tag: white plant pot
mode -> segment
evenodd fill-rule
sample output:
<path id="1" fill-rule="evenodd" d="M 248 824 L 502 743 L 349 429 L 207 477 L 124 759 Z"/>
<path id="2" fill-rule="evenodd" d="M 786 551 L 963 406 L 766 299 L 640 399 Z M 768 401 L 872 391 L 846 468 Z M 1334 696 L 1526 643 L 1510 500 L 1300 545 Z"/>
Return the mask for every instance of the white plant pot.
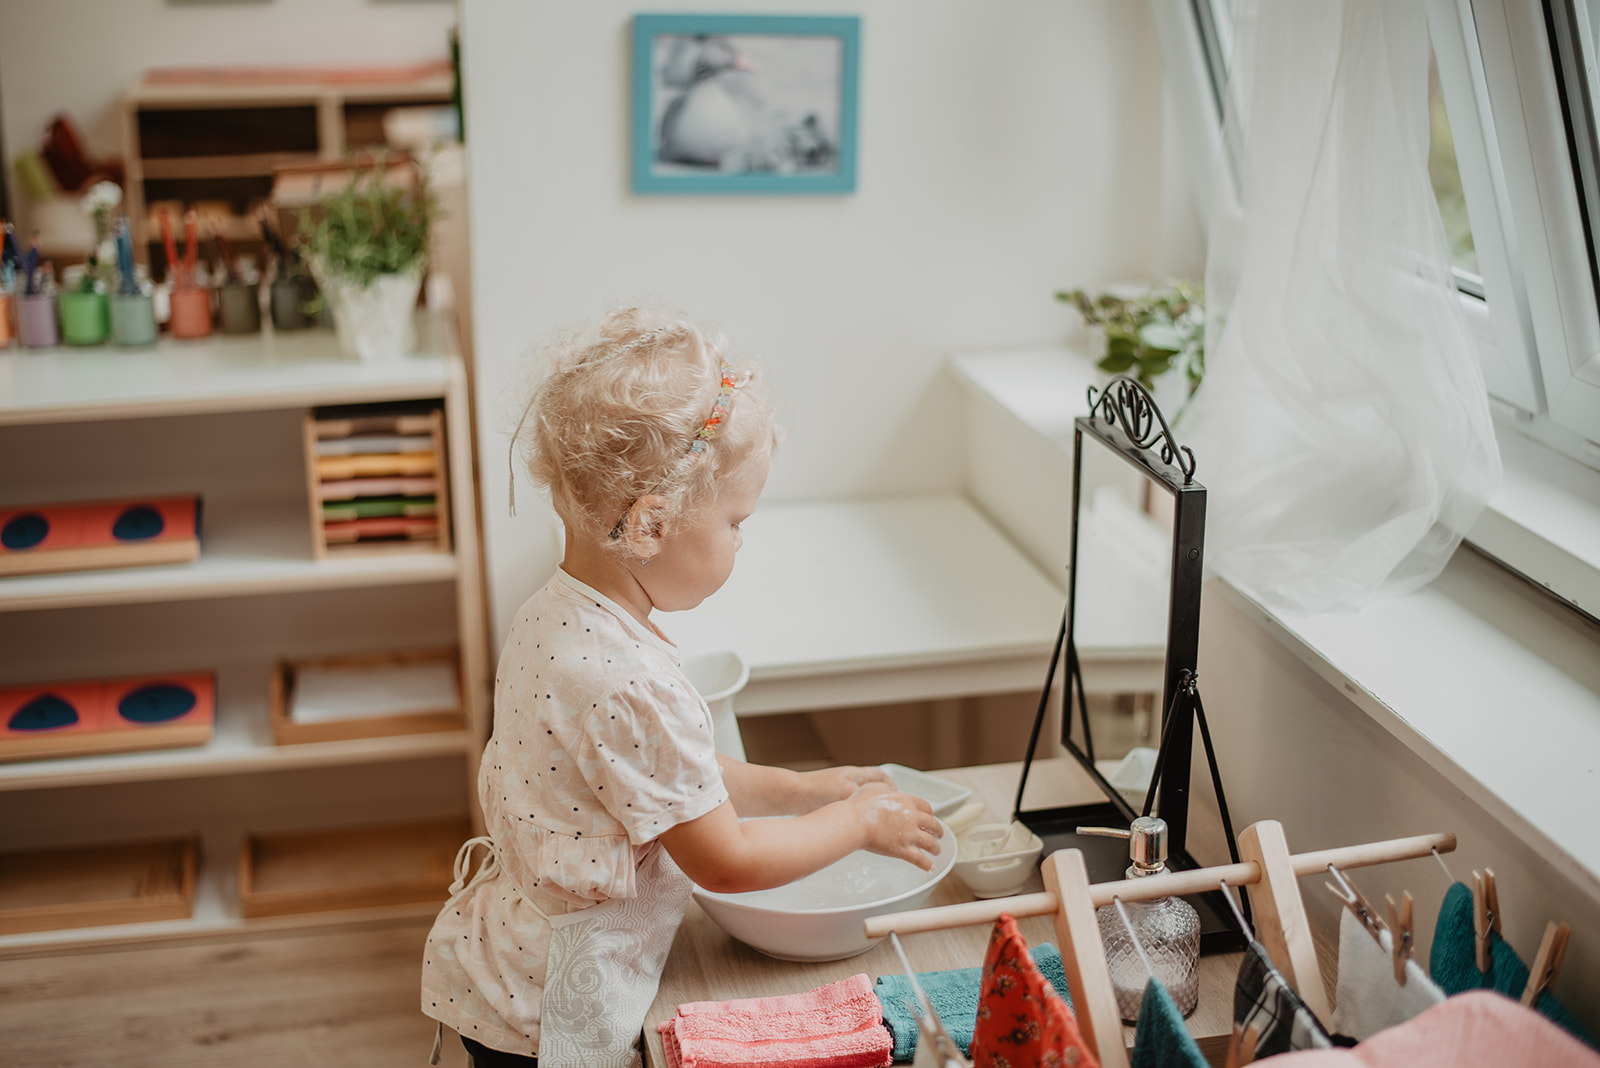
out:
<path id="1" fill-rule="evenodd" d="M 382 275 L 364 288 L 319 271 L 319 282 L 333 316 L 337 340 L 342 351 L 366 361 L 393 359 L 409 355 L 415 348 L 414 312 L 424 272 L 420 267 L 402 274 Z"/>

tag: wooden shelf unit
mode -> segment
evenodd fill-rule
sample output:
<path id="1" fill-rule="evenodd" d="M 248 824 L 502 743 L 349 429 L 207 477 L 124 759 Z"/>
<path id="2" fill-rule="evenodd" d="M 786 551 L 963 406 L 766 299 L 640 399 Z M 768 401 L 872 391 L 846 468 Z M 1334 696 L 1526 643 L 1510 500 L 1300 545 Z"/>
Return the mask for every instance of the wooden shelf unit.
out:
<path id="1" fill-rule="evenodd" d="M 417 355 L 366 364 L 338 354 L 325 331 L 159 343 L 147 353 L 65 349 L 0 353 L 0 453 L 25 459 L 0 484 L 0 503 L 102 497 L 108 489 L 198 493 L 205 507 L 200 559 L 190 564 L 0 578 L 0 646 L 12 651 L 0 665 L 0 686 L 199 668 L 217 673 L 215 730 L 206 746 L 48 758 L 0 765 L 0 795 L 13 816 L 0 831 L 0 867 L 8 854 L 198 836 L 202 841 L 190 915 L 141 922 L 117 912 L 103 926 L 0 934 L 0 956 L 60 947 L 208 936 L 268 927 L 319 925 L 425 911 L 424 904 L 365 906 L 259 919 L 246 915 L 237 880 L 238 848 L 252 837 L 435 821 L 476 824 L 475 773 L 488 728 L 490 681 L 464 369 L 448 319 L 420 312 Z M 316 559 L 305 479 L 303 420 L 317 406 L 412 400 L 438 403 L 453 493 L 448 506 L 452 535 L 449 552 Z M 370 654 L 429 647 L 457 649 L 462 718 L 453 728 L 287 745 L 274 744 L 269 696 L 271 673 L 279 659 Z"/>
<path id="2" fill-rule="evenodd" d="M 449 73 L 420 68 L 383 77 L 375 70 L 368 79 L 341 78 L 331 71 L 319 82 L 315 72 L 283 72 L 281 79 L 242 80 L 222 71 L 209 80 L 200 71 L 179 79 L 171 71 L 156 79 L 149 76 L 124 93 L 121 102 L 122 151 L 126 174 L 125 209 L 133 222 L 136 256 L 145 263 L 161 241 L 146 206 L 159 201 L 229 200 L 238 210 L 268 194 L 276 165 L 288 163 L 341 160 L 349 151 L 384 146 L 383 115 L 393 107 L 447 104 L 452 98 L 452 80 Z M 260 236 L 253 222 L 237 215 L 224 229 L 231 242 L 253 241 Z"/>

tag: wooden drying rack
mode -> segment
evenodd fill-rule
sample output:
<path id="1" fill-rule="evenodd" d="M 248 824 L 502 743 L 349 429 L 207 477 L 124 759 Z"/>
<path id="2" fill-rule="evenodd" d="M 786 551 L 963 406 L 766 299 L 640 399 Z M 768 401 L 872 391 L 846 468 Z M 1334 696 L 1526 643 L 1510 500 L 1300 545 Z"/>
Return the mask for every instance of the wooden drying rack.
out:
<path id="1" fill-rule="evenodd" d="M 1080 1030 L 1105 1068 L 1129 1068 L 1129 1057 L 1122 1041 L 1122 1025 L 1095 911 L 1117 899 L 1127 902 L 1213 890 L 1222 885 L 1249 888 L 1256 934 L 1275 965 L 1318 1019 L 1329 1019 L 1329 1005 L 1297 879 L 1329 868 L 1350 869 L 1454 851 L 1457 842 L 1453 834 L 1430 834 L 1291 855 L 1281 823 L 1267 819 L 1249 826 L 1238 837 L 1241 862 L 1140 878 L 1091 885 L 1082 853 L 1076 849 L 1057 850 L 1041 866 L 1047 892 L 976 901 L 867 918 L 865 932 L 871 938 L 995 922 L 1003 912 L 1016 917 L 1051 915 L 1062 954 L 1062 962 Z"/>

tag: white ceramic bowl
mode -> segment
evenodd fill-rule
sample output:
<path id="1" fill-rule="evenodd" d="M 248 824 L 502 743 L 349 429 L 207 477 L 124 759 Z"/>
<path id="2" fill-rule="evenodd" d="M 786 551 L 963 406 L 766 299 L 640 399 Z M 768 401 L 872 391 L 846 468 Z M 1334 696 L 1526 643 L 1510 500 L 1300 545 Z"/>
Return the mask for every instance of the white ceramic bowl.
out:
<path id="1" fill-rule="evenodd" d="M 972 827 L 958 837 L 958 857 L 954 866 L 955 874 L 977 898 L 1008 897 L 1021 891 L 1036 869 L 1043 845 L 1039 837 L 1018 823 L 1010 824 L 981 824 Z"/>
<path id="2" fill-rule="evenodd" d="M 815 873 L 782 887 L 737 894 L 718 894 L 696 887 L 693 895 L 708 915 L 732 937 L 771 957 L 787 961 L 814 962 L 844 959 L 866 951 L 878 940 L 866 937 L 863 924 L 868 917 L 919 908 L 952 868 L 956 858 L 955 835 L 942 823 L 941 852 L 928 872 L 906 862 L 860 850 Z"/>
<path id="3" fill-rule="evenodd" d="M 935 816 L 945 820 L 972 796 L 972 791 L 947 780 L 898 763 L 886 763 L 879 765 L 890 777 L 899 791 L 923 798 L 929 802 Z"/>

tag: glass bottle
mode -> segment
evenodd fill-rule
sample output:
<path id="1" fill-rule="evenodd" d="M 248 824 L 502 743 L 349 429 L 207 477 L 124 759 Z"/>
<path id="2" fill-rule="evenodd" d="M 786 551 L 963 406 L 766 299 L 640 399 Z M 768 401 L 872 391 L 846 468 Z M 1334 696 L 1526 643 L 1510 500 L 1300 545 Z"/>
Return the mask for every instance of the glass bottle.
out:
<path id="1" fill-rule="evenodd" d="M 1129 923 L 1125 924 L 1114 903 L 1097 909 L 1097 918 L 1118 1006 L 1124 1022 L 1136 1022 L 1146 983 L 1152 971 L 1165 987 L 1182 1015 L 1188 1016 L 1197 1005 L 1200 920 L 1194 908 L 1180 897 L 1170 896 L 1150 900 L 1121 902 Z M 1160 817 L 1138 817 L 1128 831 L 1105 828 L 1078 828 L 1079 833 L 1126 837 L 1129 841 L 1131 862 L 1125 874 L 1130 879 L 1166 873 L 1168 826 Z M 1137 948 L 1128 926 L 1137 937 Z"/>

